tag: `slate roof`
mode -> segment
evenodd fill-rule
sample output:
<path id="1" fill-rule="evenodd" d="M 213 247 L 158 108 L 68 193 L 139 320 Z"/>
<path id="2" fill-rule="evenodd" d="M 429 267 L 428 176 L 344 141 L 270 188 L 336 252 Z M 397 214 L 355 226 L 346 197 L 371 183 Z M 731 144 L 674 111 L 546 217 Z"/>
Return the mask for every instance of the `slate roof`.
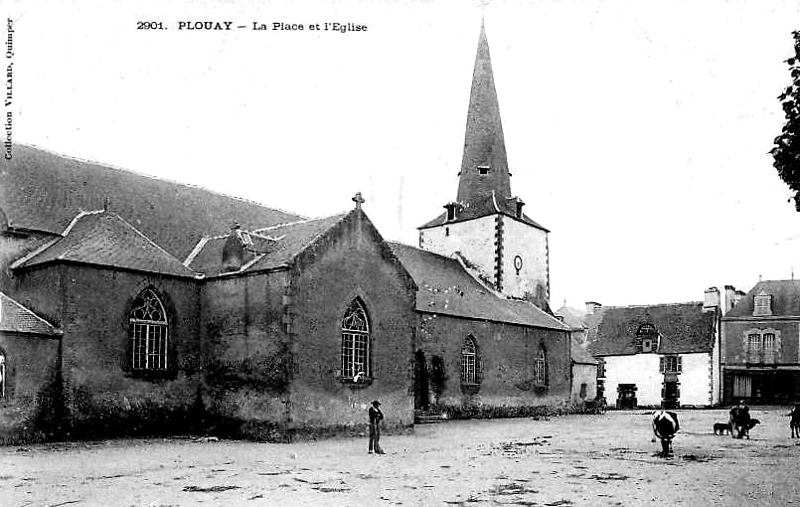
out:
<path id="1" fill-rule="evenodd" d="M 249 249 L 247 261 L 239 272 L 248 272 L 268 269 L 289 265 L 297 255 L 310 245 L 320 236 L 345 218 L 349 213 L 343 213 L 328 217 L 298 221 L 259 229 L 246 233 L 252 241 L 252 245 Z M 210 276 L 223 273 L 222 260 L 222 249 L 229 235 L 227 235 L 205 238 L 199 245 L 199 250 L 189 261 L 188 266 L 192 269 Z"/>
<path id="2" fill-rule="evenodd" d="M 599 363 L 580 343 L 576 336 L 572 336 L 571 343 L 571 358 L 574 363 L 581 364 L 597 365 Z"/>
<path id="3" fill-rule="evenodd" d="M 79 214 L 65 231 L 65 236 L 58 238 L 12 264 L 12 269 L 23 269 L 60 261 L 75 262 L 183 277 L 195 277 L 196 273 L 183 265 L 180 261 L 168 253 L 115 213 L 99 211 Z"/>
<path id="4" fill-rule="evenodd" d="M 657 353 L 664 354 L 695 353 L 710 352 L 714 345 L 715 312 L 703 312 L 703 302 L 683 303 L 640 306 L 614 307 L 603 307 L 599 313 L 597 325 L 590 327 L 588 335 L 590 353 L 594 356 L 630 355 L 636 353 L 636 333 L 642 323 L 651 323 L 660 335 L 659 345 Z"/>
<path id="5" fill-rule="evenodd" d="M 521 218 L 516 217 L 516 199 L 497 199 L 490 197 L 464 204 L 457 213 L 454 220 L 447 220 L 447 213 L 446 211 L 434 219 L 417 228 L 422 229 L 440 226 L 450 223 L 457 223 L 500 213 L 538 228 L 546 232 L 550 231 L 523 213 Z"/>
<path id="6" fill-rule="evenodd" d="M 58 329 L 22 305 L 5 294 L 0 291 L 0 332 L 9 332 L 52 336 L 62 335 L 62 331 Z"/>
<path id="7" fill-rule="evenodd" d="M 14 157 L 0 167 L 0 217 L 5 214 L 9 227 L 60 234 L 80 211 L 102 209 L 106 198 L 110 201 L 110 209 L 118 213 L 139 230 L 178 259 L 184 259 L 204 235 L 213 236 L 227 233 L 232 223 L 237 221 L 243 228 L 252 229 L 299 220 L 300 216 L 269 208 L 257 203 L 224 195 L 200 188 L 150 177 L 125 170 L 70 158 L 30 146 L 15 145 Z"/>
<path id="8" fill-rule="evenodd" d="M 800 317 L 800 280 L 766 280 L 759 282 L 730 310 L 726 314 L 722 319 L 730 319 L 746 317 L 753 318 L 754 302 L 754 297 L 762 291 L 772 296 L 772 316 L 789 317 Z M 770 319 L 771 315 L 757 318 Z"/>
<path id="9" fill-rule="evenodd" d="M 527 301 L 511 300 L 500 297 L 482 284 L 468 273 L 458 260 L 399 243 L 389 242 L 389 246 L 410 274 L 419 288 L 416 297 L 416 309 L 421 312 L 433 313 L 565 331 L 567 327 L 554 318 Z"/>
<path id="10" fill-rule="evenodd" d="M 587 327 L 585 320 L 586 316 L 586 311 L 566 306 L 563 306 L 555 311 L 555 315 L 563 317 L 563 323 L 574 330 L 581 330 Z"/>

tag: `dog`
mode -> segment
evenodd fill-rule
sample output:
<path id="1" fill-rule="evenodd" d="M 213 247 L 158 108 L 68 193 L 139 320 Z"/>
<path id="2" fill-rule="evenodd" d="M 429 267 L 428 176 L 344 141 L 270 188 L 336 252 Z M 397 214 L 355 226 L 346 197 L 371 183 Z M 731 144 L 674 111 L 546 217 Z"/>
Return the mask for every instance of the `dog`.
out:
<path id="1" fill-rule="evenodd" d="M 718 422 L 713 425 L 714 434 L 717 435 L 724 435 L 731 432 L 731 427 L 729 423 L 722 423 Z"/>
<path id="2" fill-rule="evenodd" d="M 754 428 L 758 424 L 760 424 L 760 420 L 752 418 L 744 425 L 740 425 L 738 429 L 739 433 L 738 439 L 744 437 L 749 439 L 749 431 Z"/>

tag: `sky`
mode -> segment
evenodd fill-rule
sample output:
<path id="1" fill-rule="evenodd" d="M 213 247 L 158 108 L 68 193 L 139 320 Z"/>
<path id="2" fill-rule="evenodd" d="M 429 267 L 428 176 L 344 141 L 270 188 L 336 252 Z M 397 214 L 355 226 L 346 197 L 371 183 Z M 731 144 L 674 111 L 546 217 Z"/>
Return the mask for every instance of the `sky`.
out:
<path id="1" fill-rule="evenodd" d="M 768 154 L 784 120 L 777 96 L 790 81 L 786 61 L 792 52 L 791 30 L 800 29 L 800 2 L 793 0 L 620 1 L 615 0 L 467 1 L 252 1 L 156 2 L 3 0 L 0 16 L 13 19 L 13 67 L 13 99 L 3 110 L 13 114 L 13 141 L 221 192 L 313 218 L 350 210 L 355 192 L 365 195 L 364 209 L 385 238 L 416 245 L 419 226 L 437 216 L 456 195 L 473 66 L 482 16 L 486 24 L 514 192 L 526 202 L 526 214 L 549 229 L 551 305 L 581 307 L 590 300 L 607 305 L 653 304 L 702 300 L 706 287 L 732 285 L 747 292 L 758 280 L 800 278 L 800 217 Z M 233 30 L 180 30 L 179 22 L 232 22 Z M 326 22 L 367 26 L 366 30 L 342 32 L 324 29 Z M 272 30 L 274 22 L 303 25 L 303 30 Z M 161 30 L 136 29 L 140 22 L 161 22 Z"/>

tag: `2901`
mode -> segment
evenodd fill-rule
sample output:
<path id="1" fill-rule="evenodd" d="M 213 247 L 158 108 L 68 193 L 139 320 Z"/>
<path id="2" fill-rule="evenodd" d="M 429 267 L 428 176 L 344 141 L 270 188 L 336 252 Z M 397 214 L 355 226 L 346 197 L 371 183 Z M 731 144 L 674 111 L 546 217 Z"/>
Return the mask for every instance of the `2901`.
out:
<path id="1" fill-rule="evenodd" d="M 162 22 L 154 22 L 148 21 L 144 22 L 140 20 L 137 24 L 137 30 L 154 30 L 158 29 L 159 30 L 164 29 Z"/>

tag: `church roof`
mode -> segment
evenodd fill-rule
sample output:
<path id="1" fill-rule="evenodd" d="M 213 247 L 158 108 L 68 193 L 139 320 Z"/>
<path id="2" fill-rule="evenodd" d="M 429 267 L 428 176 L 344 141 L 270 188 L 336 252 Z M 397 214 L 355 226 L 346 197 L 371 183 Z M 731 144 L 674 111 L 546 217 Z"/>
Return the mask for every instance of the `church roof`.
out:
<path id="1" fill-rule="evenodd" d="M 567 331 L 567 327 L 554 318 L 527 301 L 505 299 L 497 295 L 470 275 L 458 260 L 399 243 L 389 242 L 389 246 L 411 275 L 419 288 L 416 299 L 416 309 L 421 312 L 432 313 L 535 327 Z"/>
<path id="2" fill-rule="evenodd" d="M 0 167 L 0 222 L 4 214 L 9 227 L 60 234 L 80 211 L 103 208 L 106 200 L 110 203 L 110 208 L 124 217 L 139 230 L 178 259 L 184 259 L 203 236 L 225 234 L 234 221 L 250 229 L 298 220 L 300 216 L 269 208 L 257 203 L 224 195 L 200 188 L 147 176 L 124 170 L 62 156 L 30 146 L 15 145 L 14 157 Z"/>
<path id="3" fill-rule="evenodd" d="M 27 308 L 0 291 L 0 332 L 9 332 L 42 335 L 60 335 L 62 332 Z"/>
<path id="4" fill-rule="evenodd" d="M 531 225 L 548 233 L 550 231 L 523 213 L 521 218 L 517 218 L 516 213 L 516 199 L 494 199 L 491 195 L 487 198 L 481 199 L 467 203 L 458 209 L 455 219 L 447 220 L 447 212 L 443 213 L 434 219 L 419 227 L 421 229 L 435 227 L 451 223 L 455 223 L 462 222 L 495 214 L 502 214 Z"/>
<path id="5" fill-rule="evenodd" d="M 13 269 L 23 269 L 55 262 L 73 262 L 184 277 L 195 277 L 195 273 L 115 213 L 102 211 L 80 213 L 65 230 L 62 237 L 57 238 L 13 264 Z"/>
<path id="6" fill-rule="evenodd" d="M 603 307 L 594 314 L 598 317 L 595 323 L 590 324 L 588 336 L 590 354 L 596 356 L 631 355 L 637 352 L 637 332 L 642 324 L 651 324 L 660 337 L 657 354 L 699 353 L 711 351 L 714 345 L 716 312 L 703 312 L 703 302 L 688 302 L 684 303 L 637 306 Z"/>
<path id="7" fill-rule="evenodd" d="M 771 297 L 771 316 L 758 317 L 765 320 L 774 317 L 800 317 L 800 280 L 765 280 L 759 282 L 730 310 L 723 316 L 723 320 L 746 317 L 753 318 L 755 296 L 763 292 Z"/>
<path id="8" fill-rule="evenodd" d="M 343 213 L 323 218 L 297 221 L 254 230 L 250 232 L 243 232 L 252 243 L 247 248 L 248 260 L 237 273 L 263 270 L 287 266 L 316 239 L 346 217 L 348 213 Z M 186 260 L 189 267 L 210 276 L 223 274 L 222 255 L 223 248 L 229 234 L 203 239 L 198 246 L 197 253 Z"/>

